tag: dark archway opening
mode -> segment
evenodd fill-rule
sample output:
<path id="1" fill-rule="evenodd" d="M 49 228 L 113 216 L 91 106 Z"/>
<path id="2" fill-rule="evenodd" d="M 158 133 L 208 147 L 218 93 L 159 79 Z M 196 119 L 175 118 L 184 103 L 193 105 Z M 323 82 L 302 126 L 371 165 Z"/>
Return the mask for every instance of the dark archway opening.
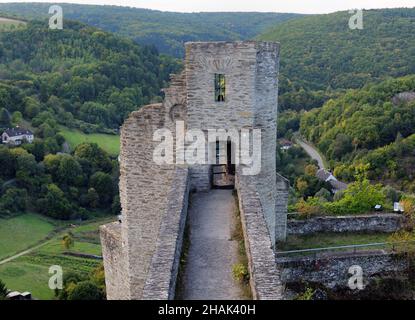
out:
<path id="1" fill-rule="evenodd" d="M 213 167 L 213 188 L 220 189 L 234 189 L 235 183 L 235 174 L 236 168 L 235 163 L 235 146 L 229 139 L 226 143 L 218 141 L 216 143 L 216 163 Z M 226 152 L 226 162 L 222 157 L 222 163 L 221 160 L 221 146 Z"/>

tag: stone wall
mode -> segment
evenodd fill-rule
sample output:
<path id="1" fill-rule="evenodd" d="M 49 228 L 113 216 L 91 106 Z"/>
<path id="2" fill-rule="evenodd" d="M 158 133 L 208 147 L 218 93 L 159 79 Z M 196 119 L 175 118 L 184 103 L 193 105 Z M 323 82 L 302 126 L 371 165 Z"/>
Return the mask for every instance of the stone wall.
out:
<path id="1" fill-rule="evenodd" d="M 120 199 L 122 210 L 122 221 L 121 226 L 116 228 L 116 232 L 109 226 L 103 226 L 101 234 L 103 247 L 108 299 L 126 299 L 135 300 L 142 299 L 147 281 L 156 281 L 149 279 L 150 271 L 154 269 L 153 260 L 157 261 L 161 249 L 159 240 L 162 236 L 164 221 L 172 211 L 171 196 L 172 189 L 178 181 L 177 174 L 185 172 L 181 170 L 173 163 L 158 164 L 154 161 L 153 154 L 156 147 L 160 142 L 154 141 L 153 137 L 156 130 L 161 129 L 169 129 L 174 135 L 176 120 L 185 121 L 185 84 L 183 74 L 172 77 L 172 85 L 166 91 L 166 98 L 163 104 L 155 104 L 142 107 L 139 111 L 133 112 L 123 125 L 121 129 L 120 174 Z M 176 258 L 172 251 L 171 261 Z M 179 220 L 177 226 L 172 226 L 180 229 Z M 180 199 L 180 194 L 176 193 L 177 198 Z M 179 247 L 179 239 L 176 247 Z"/>
<path id="2" fill-rule="evenodd" d="M 160 128 L 174 129 L 164 106 L 160 104 L 142 107 L 139 111 L 132 113 L 123 125 L 121 133 L 120 196 L 123 220 L 122 227 L 122 238 L 125 243 L 125 261 L 127 268 L 129 298 L 133 300 L 141 299 L 144 286 L 159 237 L 160 226 L 168 208 L 168 197 L 173 180 L 175 171 L 174 164 L 157 165 L 154 161 L 153 156 L 154 149 L 160 143 L 153 141 L 153 133 Z"/>
<path id="3" fill-rule="evenodd" d="M 252 127 L 254 116 L 256 57 L 257 52 L 255 42 L 191 42 L 186 44 L 185 70 L 187 79 L 187 104 L 188 128 L 205 130 L 217 128 L 221 129 L 240 128 L 245 126 Z M 215 102 L 215 73 L 225 75 L 226 83 L 226 96 L 224 102 Z"/>
<path id="4" fill-rule="evenodd" d="M 187 169 L 177 169 L 170 192 L 169 196 L 167 213 L 163 220 L 159 234 L 160 234 L 158 241 L 156 250 L 151 263 L 142 298 L 146 300 L 170 300 L 174 299 L 177 278 L 181 254 L 186 221 L 189 197 L 189 181 Z"/>
<path id="5" fill-rule="evenodd" d="M 353 266 L 359 266 L 362 268 L 364 281 L 370 281 L 371 277 L 381 274 L 393 273 L 406 271 L 408 267 L 408 260 L 399 255 L 390 253 L 381 250 L 362 253 L 348 253 L 327 255 L 320 257 L 307 257 L 277 258 L 277 267 L 282 270 L 281 276 L 284 283 L 297 282 L 303 282 L 301 281 L 320 283 L 331 289 L 348 288 L 348 282 L 352 274 L 349 274 L 349 268 Z"/>
<path id="6" fill-rule="evenodd" d="M 174 298 L 177 277 L 181 254 L 185 224 L 186 223 L 189 192 L 189 177 L 187 168 L 177 168 L 170 190 L 168 198 L 168 207 L 167 212 L 162 221 L 159 232 L 160 236 L 150 264 L 141 299 L 162 300 L 170 300 Z M 125 249 L 122 245 L 121 232 L 121 223 L 115 222 L 101 227 L 101 238 L 106 278 L 107 300 L 119 300 L 130 299 L 127 289 L 128 285 L 127 265 L 125 261 Z"/>
<path id="7" fill-rule="evenodd" d="M 331 233 L 354 232 L 382 232 L 389 233 L 394 232 L 402 228 L 405 221 L 405 216 L 398 214 L 370 214 L 366 215 L 340 216 L 330 216 L 310 218 L 304 220 L 288 219 L 287 228 L 287 233 L 290 235 L 307 235 L 315 233 Z"/>
<path id="8" fill-rule="evenodd" d="M 285 240 L 285 228 L 281 229 L 277 226 L 284 226 L 285 217 L 277 216 L 281 220 L 277 221 L 276 209 L 277 201 L 276 154 L 277 115 L 278 97 L 279 52 L 279 44 L 266 42 L 261 42 L 256 44 L 257 54 L 256 58 L 255 91 L 255 99 L 254 128 L 261 128 L 261 141 L 262 145 L 261 154 L 261 171 L 255 178 L 256 189 L 259 194 L 266 221 L 268 226 L 272 244 L 274 247 L 276 239 L 281 240 Z M 279 231 L 278 235 L 275 231 Z"/>
<path id="9" fill-rule="evenodd" d="M 236 179 L 236 187 L 238 194 L 240 210 L 246 250 L 250 275 L 250 285 L 254 300 L 281 300 L 283 291 L 280 272 L 275 265 L 275 257 L 270 236 L 259 196 L 255 189 L 255 185 L 251 176 L 242 176 L 238 171 Z"/>
<path id="10" fill-rule="evenodd" d="M 275 215 L 276 219 L 275 228 L 275 233 L 276 241 L 285 241 L 287 234 L 287 216 L 288 208 L 289 184 L 289 180 L 282 176 L 278 174 L 276 176 L 276 200 Z"/>
<path id="11" fill-rule="evenodd" d="M 124 256 L 124 250 L 121 237 L 121 225 L 118 221 L 101 227 L 100 228 L 100 233 L 105 273 L 105 278 L 107 297 L 108 300 L 124 300 L 128 298 L 127 291 L 128 284 L 126 283 L 128 280 Z"/>

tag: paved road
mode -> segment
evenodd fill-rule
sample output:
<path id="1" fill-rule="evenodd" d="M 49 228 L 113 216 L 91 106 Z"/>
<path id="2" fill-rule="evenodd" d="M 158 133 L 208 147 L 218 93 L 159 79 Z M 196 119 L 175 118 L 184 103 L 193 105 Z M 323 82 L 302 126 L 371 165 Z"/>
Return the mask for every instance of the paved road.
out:
<path id="1" fill-rule="evenodd" d="M 232 268 L 234 264 L 238 263 L 238 242 L 230 240 L 235 221 L 234 220 L 234 213 L 236 209 L 236 204 L 231 190 L 212 190 L 205 193 L 197 193 L 192 196 L 189 212 L 190 236 L 190 244 L 182 287 L 183 289 L 182 298 L 186 300 L 200 300 L 204 299 L 211 300 L 234 300 L 243 299 L 243 293 L 239 284 L 232 278 Z"/>
<path id="2" fill-rule="evenodd" d="M 324 162 L 318 151 L 312 146 L 309 144 L 297 138 L 297 142 L 307 153 L 310 157 L 318 162 L 318 165 L 320 169 L 326 169 L 324 165 Z"/>

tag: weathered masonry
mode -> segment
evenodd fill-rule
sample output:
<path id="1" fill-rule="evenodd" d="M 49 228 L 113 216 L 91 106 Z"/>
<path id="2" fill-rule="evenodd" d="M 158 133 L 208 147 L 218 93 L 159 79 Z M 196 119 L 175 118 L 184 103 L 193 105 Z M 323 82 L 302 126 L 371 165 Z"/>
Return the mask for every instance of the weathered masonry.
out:
<path id="1" fill-rule="evenodd" d="M 379 214 L 371 214 L 347 216 L 323 216 L 301 220 L 295 219 L 288 219 L 287 226 L 287 235 L 308 235 L 318 233 L 341 233 L 354 232 L 373 233 L 377 232 L 390 233 L 398 231 L 404 227 L 405 221 L 405 216 L 401 214 L 388 214 L 383 213 Z"/>
<path id="2" fill-rule="evenodd" d="M 153 141 L 153 134 L 158 129 L 168 129 L 175 135 L 176 126 L 183 122 L 186 130 L 199 129 L 206 133 L 213 129 L 235 130 L 250 129 L 261 129 L 261 164 L 259 173 L 249 176 L 243 175 L 243 167 L 234 161 L 237 146 L 226 137 L 218 137 L 217 142 L 206 147 L 206 160 L 213 154 L 219 157 L 225 156 L 225 176 L 232 176 L 238 193 L 248 256 L 252 290 L 255 299 L 280 299 L 282 295 L 280 274 L 276 267 L 274 249 L 275 241 L 284 240 L 286 236 L 288 182 L 276 174 L 276 135 L 279 59 L 279 43 L 246 41 L 231 43 L 227 42 L 187 43 L 185 65 L 182 74 L 172 76 L 170 88 L 165 89 L 165 102 L 146 106 L 135 112 L 125 121 L 121 131 L 120 178 L 120 194 L 122 209 L 122 223 L 117 222 L 101 227 L 101 232 L 108 299 L 173 299 L 174 295 L 187 211 L 189 192 L 203 192 L 213 187 L 215 166 L 210 164 L 185 165 L 181 164 L 156 164 L 153 160 L 153 151 L 160 142 Z M 182 150 L 176 150 L 175 156 Z"/>
<path id="3" fill-rule="evenodd" d="M 362 252 L 341 252 L 312 256 L 298 257 L 281 257 L 277 258 L 278 265 L 282 271 L 281 276 L 283 282 L 286 283 L 302 281 L 322 284 L 326 287 L 332 289 L 336 288 L 341 289 L 348 288 L 351 275 L 349 271 L 352 266 L 359 266 L 363 271 L 365 284 L 367 284 L 375 279 L 380 275 L 394 275 L 398 274 L 402 277 L 410 267 L 409 260 L 400 254 L 381 250 L 373 250 Z"/>

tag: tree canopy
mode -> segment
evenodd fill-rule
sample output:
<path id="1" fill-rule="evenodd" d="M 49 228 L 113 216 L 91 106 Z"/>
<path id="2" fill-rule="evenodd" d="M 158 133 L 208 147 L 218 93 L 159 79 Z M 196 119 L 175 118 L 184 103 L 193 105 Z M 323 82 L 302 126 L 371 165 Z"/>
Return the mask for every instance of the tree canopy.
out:
<path id="1" fill-rule="evenodd" d="M 276 26 L 257 37 L 261 40 L 281 42 L 281 54 L 280 103 L 283 109 L 309 109 L 321 106 L 324 101 L 336 95 L 336 90 L 359 88 L 370 82 L 377 82 L 389 77 L 399 77 L 415 73 L 415 62 L 413 58 L 415 51 L 415 37 L 413 31 L 415 15 L 415 8 L 365 10 L 363 16 L 364 26 L 363 30 L 350 30 L 348 22 L 352 15 L 348 12 L 339 12 L 323 15 L 313 15 L 291 20 Z"/>
<path id="2" fill-rule="evenodd" d="M 131 41 L 73 21 L 65 21 L 65 28 L 61 30 L 49 30 L 46 23 L 33 21 L 28 23 L 26 28 L 13 31 L 0 33 L 0 129 L 8 126 L 10 121 L 18 121 L 17 116 L 31 120 L 34 126 L 40 128 L 43 136 L 51 136 L 50 131 L 57 123 L 68 127 L 79 128 L 85 132 L 101 131 L 106 132 L 114 132 L 123 122 L 130 112 L 145 104 L 161 100 L 161 89 L 166 86 L 170 74 L 176 72 L 180 66 L 174 59 L 160 56 L 154 47 L 142 47 Z M 13 120 L 8 113 L 13 113 Z"/>
<path id="3" fill-rule="evenodd" d="M 378 84 L 367 85 L 362 89 L 350 90 L 336 99 L 329 100 L 323 107 L 312 110 L 303 114 L 301 118 L 300 130 L 303 136 L 317 145 L 330 161 L 336 176 L 346 180 L 353 180 L 353 173 L 358 165 L 369 164 L 369 178 L 377 180 L 387 180 L 397 183 L 405 189 L 415 190 L 413 183 L 413 174 L 415 124 L 415 101 L 397 99 L 400 93 L 415 92 L 415 76 L 408 76 L 402 78 L 390 79 Z"/>
<path id="4" fill-rule="evenodd" d="M 155 45 L 160 52 L 181 58 L 184 54 L 183 43 L 189 41 L 230 41 L 250 39 L 271 27 L 288 20 L 303 16 L 299 14 L 287 13 L 232 12 L 206 12 L 190 13 L 166 12 L 144 9 L 127 7 L 82 5 L 76 4 L 60 4 L 63 9 L 65 18 L 80 21 L 107 31 L 116 33 L 130 38 L 140 44 L 145 44 Z M 15 3 L 0 4 L 0 11 L 28 18 L 49 18 L 48 11 L 50 4 L 32 3 L 30 5 Z"/>

